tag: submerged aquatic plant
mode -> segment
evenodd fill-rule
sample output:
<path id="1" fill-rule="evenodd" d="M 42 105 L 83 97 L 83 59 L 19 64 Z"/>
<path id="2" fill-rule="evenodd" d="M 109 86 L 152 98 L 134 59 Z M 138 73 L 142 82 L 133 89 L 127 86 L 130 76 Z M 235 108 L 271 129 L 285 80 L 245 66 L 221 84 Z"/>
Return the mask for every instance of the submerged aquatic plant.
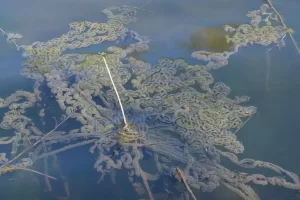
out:
<path id="1" fill-rule="evenodd" d="M 251 23 L 236 27 L 225 26 L 226 30 L 232 33 L 226 38 L 234 48 L 223 52 L 209 52 L 202 50 L 194 52 L 191 56 L 208 63 L 201 65 L 190 65 L 185 60 L 162 58 L 153 65 L 129 56 L 134 52 L 147 52 L 149 39 L 127 29 L 126 25 L 134 21 L 136 9 L 128 6 L 106 8 L 103 12 L 109 20 L 105 23 L 89 22 L 85 21 L 71 23 L 69 31 L 61 36 L 48 41 L 19 46 L 19 50 L 27 57 L 21 73 L 26 77 L 35 80 L 34 93 L 19 91 L 4 99 L 0 99 L 0 107 L 10 107 L 0 125 L 2 129 L 13 129 L 15 135 L 9 138 L 0 138 L 0 144 L 12 144 L 12 155 L 20 155 L 9 161 L 1 157 L 5 166 L 17 161 L 22 156 L 28 155 L 28 167 L 39 160 L 79 146 L 91 144 L 90 152 L 99 154 L 93 166 L 101 175 L 100 180 L 113 169 L 127 168 L 130 183 L 141 196 L 146 190 L 150 199 L 155 199 L 148 182 L 154 183 L 163 176 L 179 178 L 175 175 L 176 167 L 183 169 L 186 186 L 206 192 L 211 192 L 221 184 L 247 200 L 255 200 L 260 198 L 251 187 L 249 183 L 261 185 L 271 184 L 293 189 L 300 189 L 300 182 L 297 175 L 271 163 L 249 159 L 238 160 L 237 155 L 243 153 L 244 147 L 235 134 L 256 112 L 256 107 L 244 105 L 250 98 L 246 96 L 229 98 L 230 88 L 223 83 L 215 83 L 210 71 L 227 65 L 229 57 L 238 52 L 239 47 L 251 44 L 275 45 L 291 30 L 281 26 L 274 27 L 269 25 L 259 26 L 259 14 L 262 10 L 250 12 L 248 15 L 254 16 Z M 47 86 L 50 90 L 60 108 L 68 118 L 76 119 L 80 127 L 66 132 L 55 129 L 44 135 L 26 115 L 26 110 L 44 100 L 42 86 Z M 107 41 L 112 42 L 123 39 L 128 36 L 135 42 L 124 47 L 112 46 L 108 47 L 105 55 L 97 53 L 76 53 L 71 51 Z M 262 174 L 247 174 L 230 170 L 222 165 L 220 157 L 226 158 L 238 166 L 245 168 L 262 167 L 278 173 L 283 176 L 266 177 Z M 157 170 L 151 174 L 142 169 L 140 162 L 145 154 L 145 149 L 154 159 L 153 163 Z M 26 143 L 29 147 L 24 154 L 19 147 Z M 62 148 L 52 149 L 57 143 L 64 144 Z M 132 72 L 128 67 L 136 69 Z M 290 183 L 285 177 L 290 178 Z"/>

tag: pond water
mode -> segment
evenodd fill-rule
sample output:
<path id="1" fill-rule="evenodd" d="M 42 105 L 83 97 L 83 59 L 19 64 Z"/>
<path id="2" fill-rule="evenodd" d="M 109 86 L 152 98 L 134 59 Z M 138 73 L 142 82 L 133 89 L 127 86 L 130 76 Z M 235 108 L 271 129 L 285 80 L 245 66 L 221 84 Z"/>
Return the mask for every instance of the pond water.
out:
<path id="1" fill-rule="evenodd" d="M 70 23 L 80 21 L 100 22 L 107 23 L 107 18 L 101 11 L 112 6 L 132 6 L 136 12 L 136 21 L 125 25 L 129 29 L 149 38 L 149 50 L 144 52 L 134 52 L 129 55 L 148 63 L 154 67 L 160 58 L 181 59 L 191 65 L 203 65 L 203 61 L 191 56 L 193 52 L 199 51 L 220 52 L 233 50 L 233 45 L 226 42 L 223 26 L 228 24 L 235 28 L 242 24 L 250 24 L 250 19 L 245 15 L 250 11 L 259 9 L 267 1 L 257 0 L 250 1 L 240 0 L 204 0 L 200 1 L 192 0 L 153 0 L 149 1 L 139 0 L 98 0 L 48 0 L 40 1 L 2 0 L 0 8 L 0 28 L 6 32 L 19 33 L 24 37 L 15 41 L 19 45 L 29 45 L 36 41 L 45 42 L 68 32 Z M 250 100 L 244 105 L 257 107 L 255 114 L 242 119 L 245 123 L 236 133 L 237 139 L 244 147 L 243 153 L 237 154 L 239 159 L 249 158 L 272 163 L 298 175 L 300 171 L 300 147 L 298 143 L 300 126 L 298 114 L 300 110 L 299 102 L 300 72 L 300 58 L 288 34 L 284 38 L 285 46 L 279 49 L 274 43 L 267 46 L 255 44 L 239 48 L 238 52 L 228 57 L 228 65 L 214 70 L 208 70 L 214 79 L 214 83 L 221 82 L 226 84 L 231 90 L 229 97 L 233 100 L 235 96 L 249 96 Z M 107 170 L 103 180 L 98 181 L 102 174 L 93 167 L 101 152 L 89 153 L 92 143 L 71 149 L 33 163 L 29 168 L 54 176 L 59 179 L 55 181 L 50 180 L 50 187 L 46 178 L 23 170 L 14 170 L 8 173 L 0 172 L 0 198 L 8 200 L 17 199 L 104 199 L 117 200 L 150 199 L 146 191 L 140 196 L 136 190 L 144 190 L 145 183 L 139 179 L 140 186 L 132 187 L 135 181 L 129 180 L 128 169 L 123 168 Z M 26 115 L 41 132 L 46 133 L 52 130 L 66 112 L 59 107 L 53 94 L 45 82 L 22 75 L 22 65 L 28 58 L 11 43 L 7 43 L 6 36 L 0 34 L 0 98 L 5 99 L 17 90 L 29 91 L 33 95 L 38 81 L 40 85 L 41 99 L 37 99 L 36 105 L 26 109 Z M 180 182 L 180 177 L 172 172 L 172 168 L 178 167 L 184 170 L 185 164 L 170 158 L 168 164 L 170 172 L 160 172 L 161 177 L 154 181 L 148 181 L 154 199 L 188 199 L 188 194 L 184 184 Z M 298 21 L 300 2 L 296 0 L 285 1 L 277 0 L 272 2 L 284 19 L 288 27 L 293 29 L 295 41 L 300 41 L 300 25 Z M 268 185 L 248 183 L 262 200 L 278 200 L 299 199 L 295 194 L 298 190 L 288 189 L 284 187 L 272 186 L 269 181 Z M 197 199 L 219 200 L 259 199 L 255 197 L 244 198 L 223 185 L 221 177 L 220 186 L 208 192 L 191 188 Z M 262 174 L 269 177 L 284 177 L 288 182 L 293 182 L 286 173 L 276 173 L 268 169 L 245 169 L 221 156 L 220 165 L 234 173 L 243 172 L 250 174 Z M 150 174 L 155 174 L 157 170 L 152 149 L 145 146 L 139 149 L 144 155 L 139 164 L 144 171 Z M 95 53 L 106 50 L 114 42 L 105 42 L 82 49 L 66 50 L 65 55 L 75 53 L 91 56 Z M 104 100 L 92 100 L 106 109 L 113 108 L 112 113 L 119 116 L 110 119 L 115 120 L 114 125 L 121 121 L 121 113 L 117 101 L 106 105 Z M 82 127 L 74 118 L 70 118 L 56 130 L 67 132 Z M 45 151 L 50 152 L 76 142 L 70 139 L 60 142 L 44 139 L 51 143 Z M 17 153 L 33 145 L 37 140 L 23 137 Z M 7 158 L 11 159 L 18 154 L 11 154 L 12 144 L 0 144 L 0 152 L 6 153 Z M 108 92 L 111 83 L 107 81 L 101 89 L 106 100 L 117 99 Z M 16 129 L 2 129 L 1 136 L 10 138 L 16 134 Z M 21 156 L 27 158 L 33 155 L 36 148 L 42 148 L 43 141 Z M 132 43 L 132 39 L 126 37 L 125 40 L 112 45 L 124 47 Z M 146 112 L 137 117 L 134 113 L 128 120 L 143 121 Z M 68 83 L 73 83 L 93 73 L 87 71 Z M 175 133 L 169 130 L 173 138 L 180 140 L 183 144 L 187 141 Z M 113 159 L 116 163 L 119 156 L 128 150 L 120 148 Z M 0 106 L 1 119 L 9 110 L 6 106 Z M 137 66 L 128 66 L 134 80 Z M 83 142 L 98 137 L 85 136 L 77 140 Z M 109 156 L 118 148 L 114 147 L 103 153 Z M 221 145 L 211 145 L 222 151 L 227 150 Z M 109 78 L 106 73 L 99 78 Z M 43 109 L 46 114 L 41 117 L 40 113 Z M 125 110 L 129 108 L 133 105 L 127 104 Z M 161 127 L 168 123 L 160 122 Z M 199 159 L 194 151 L 195 160 Z M 238 129 L 230 129 L 233 133 Z M 109 164 L 105 162 L 104 169 Z M 176 74 L 181 73 L 180 69 Z"/>

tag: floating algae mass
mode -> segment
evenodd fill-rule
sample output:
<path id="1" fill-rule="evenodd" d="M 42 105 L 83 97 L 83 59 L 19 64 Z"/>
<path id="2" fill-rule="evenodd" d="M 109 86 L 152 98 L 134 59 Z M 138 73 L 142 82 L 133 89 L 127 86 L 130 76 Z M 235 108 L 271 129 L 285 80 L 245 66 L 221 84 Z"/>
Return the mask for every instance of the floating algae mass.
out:
<path id="1" fill-rule="evenodd" d="M 211 192 L 222 184 L 246 200 L 256 200 L 260 198 L 250 186 L 254 184 L 261 185 L 269 184 L 299 190 L 300 184 L 298 176 L 272 163 L 250 159 L 239 160 L 237 155 L 243 153 L 244 147 L 235 134 L 243 125 L 245 121 L 256 113 L 256 107 L 244 105 L 250 98 L 245 96 L 229 98 L 230 88 L 223 83 L 215 83 L 210 71 L 227 65 L 229 57 L 238 52 L 238 48 L 251 44 L 278 45 L 290 30 L 280 26 L 271 26 L 272 18 L 264 19 L 264 13 L 269 9 L 267 5 L 263 5 L 260 10 L 249 12 L 248 16 L 252 18 L 251 23 L 236 27 L 224 26 L 224 30 L 231 33 L 225 38 L 233 47 L 230 51 L 218 52 L 211 52 L 200 50 L 192 53 L 192 57 L 205 61 L 205 65 L 191 65 L 182 59 L 161 58 L 154 65 L 129 56 L 134 52 L 147 52 L 149 39 L 126 27 L 126 25 L 135 21 L 136 8 L 125 6 L 106 8 L 103 12 L 108 18 L 107 22 L 91 22 L 85 21 L 71 23 L 69 31 L 60 37 L 44 42 L 35 42 L 30 45 L 17 46 L 16 37 L 5 33 L 8 42 L 13 42 L 26 59 L 22 71 L 24 76 L 35 81 L 34 92 L 18 91 L 0 100 L 0 108 L 9 107 L 0 125 L 3 130 L 14 129 L 14 136 L 0 138 L 0 145 L 11 145 L 11 152 L 3 152 L 0 158 L 1 168 L 8 165 L 16 168 L 33 166 L 39 160 L 82 145 L 90 145 L 90 152 L 96 155 L 97 159 L 93 167 L 101 174 L 101 179 L 113 169 L 127 169 L 130 182 L 138 194 L 154 200 L 150 185 L 154 184 L 164 176 L 181 180 L 174 167 L 183 168 L 186 183 L 189 187 L 206 192 Z M 49 87 L 64 115 L 64 120 L 57 123 L 54 129 L 44 134 L 26 114 L 29 108 L 44 109 L 37 107 L 44 96 L 41 87 L 45 85 Z M 105 42 L 117 42 L 115 46 L 111 46 L 107 48 L 105 57 L 124 108 L 129 127 L 124 129 L 123 119 L 117 97 L 108 74 L 101 52 L 89 53 L 70 53 L 70 51 Z M 220 157 L 226 158 L 238 166 L 244 168 L 265 168 L 279 174 L 273 177 L 267 177 L 262 174 L 255 174 L 232 171 L 221 164 Z M 145 152 L 144 148 L 154 159 L 157 172 L 151 174 L 143 170 L 140 164 Z M 60 126 L 63 122 L 67 126 L 70 118 L 76 119 L 80 127 L 67 132 L 59 131 Z M 20 156 L 10 162 L 6 157 L 7 154 L 19 155 L 21 146 L 28 141 L 34 145 Z M 130 37 L 134 42 L 125 47 L 116 46 L 126 37 Z M 56 143 L 65 145 L 58 149 L 53 148 Z"/>

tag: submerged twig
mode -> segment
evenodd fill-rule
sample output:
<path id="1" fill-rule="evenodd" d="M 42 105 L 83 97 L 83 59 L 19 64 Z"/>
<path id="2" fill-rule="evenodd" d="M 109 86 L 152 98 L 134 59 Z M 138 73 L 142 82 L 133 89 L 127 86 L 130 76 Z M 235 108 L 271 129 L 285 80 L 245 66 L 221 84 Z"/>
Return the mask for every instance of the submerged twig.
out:
<path id="1" fill-rule="evenodd" d="M 23 170 L 32 172 L 46 177 L 54 180 L 58 180 L 56 178 L 46 174 L 30 169 L 26 168 L 22 168 L 16 167 L 18 168 L 14 168 L 18 170 Z"/>
<path id="2" fill-rule="evenodd" d="M 128 123 L 127 125 L 127 122 L 125 114 L 121 100 L 116 87 L 112 78 L 112 76 L 110 70 L 106 61 L 105 55 L 107 54 L 104 53 L 100 53 L 100 54 L 102 57 L 104 62 L 109 75 L 111 81 L 116 94 L 118 99 L 121 110 L 123 116 L 124 124 L 125 124 L 124 128 L 127 127 Z"/>
<path id="3" fill-rule="evenodd" d="M 125 146 L 121 145 L 120 144 L 120 148 L 119 146 L 116 150 L 115 149 L 110 157 L 111 158 L 120 150 Z"/>
<path id="4" fill-rule="evenodd" d="M 150 200 L 154 200 L 154 198 L 149 185 L 146 177 L 145 176 L 143 171 L 141 169 L 140 177 L 141 175 L 142 180 L 147 192 L 150 199 Z"/>
<path id="5" fill-rule="evenodd" d="M 0 30 L 2 33 L 2 34 L 6 34 L 6 33 L 1 27 Z"/>
<path id="6" fill-rule="evenodd" d="M 28 171 L 44 176 L 48 178 L 50 178 L 54 180 L 58 180 L 56 178 L 43 173 L 39 172 L 35 170 L 30 169 L 21 167 L 8 167 L 0 169 L 0 174 L 3 173 L 9 172 L 17 170 L 21 170 Z"/>
<path id="7" fill-rule="evenodd" d="M 187 190 L 191 196 L 193 200 L 197 200 L 197 199 L 188 185 L 185 178 L 183 173 L 181 169 L 179 168 L 175 168 L 176 171 L 182 182 L 185 186 Z"/>
<path id="8" fill-rule="evenodd" d="M 288 29 L 288 28 L 284 22 L 284 21 L 282 17 L 273 5 L 270 0 L 266 0 L 266 1 L 268 4 L 273 10 L 277 16 L 278 16 L 279 20 L 284 27 L 284 28 Z M 299 55 L 300 55 L 300 50 L 292 34 L 292 31 L 288 31 L 288 33 Z"/>
<path id="9" fill-rule="evenodd" d="M 235 134 L 249 121 L 252 117 L 254 115 L 251 115 L 241 126 L 233 133 Z"/>
<path id="10" fill-rule="evenodd" d="M 52 192 L 52 186 L 48 178 L 49 177 L 45 177 L 45 184 L 47 188 L 47 190 L 48 192 Z M 47 174 L 48 174 L 48 158 L 46 157 L 43 159 L 44 163 L 44 173 Z M 47 149 L 45 145 L 43 145 L 44 154 L 45 153 L 47 153 Z"/>
<path id="11" fill-rule="evenodd" d="M 139 10 L 149 11 L 147 12 L 149 12 L 153 14 L 154 12 L 150 10 L 146 9 L 144 9 L 145 6 L 152 2 L 151 0 L 149 1 L 148 1 L 145 3 L 140 7 L 131 7 Z"/>

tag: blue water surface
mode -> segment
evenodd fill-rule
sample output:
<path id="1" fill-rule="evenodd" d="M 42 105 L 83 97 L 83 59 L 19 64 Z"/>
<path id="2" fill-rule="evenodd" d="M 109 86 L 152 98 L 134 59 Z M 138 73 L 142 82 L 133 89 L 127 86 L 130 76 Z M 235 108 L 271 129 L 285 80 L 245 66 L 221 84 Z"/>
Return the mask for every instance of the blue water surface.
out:
<path id="1" fill-rule="evenodd" d="M 271 162 L 295 173 L 300 174 L 300 136 L 299 132 L 300 128 L 299 118 L 300 108 L 300 56 L 296 51 L 290 39 L 286 37 L 286 45 L 283 49 L 274 48 L 267 54 L 267 48 L 255 45 L 239 49 L 238 53 L 230 57 L 228 65 L 213 72 L 215 80 L 223 82 L 230 86 L 232 96 L 239 96 L 246 95 L 251 97 L 250 104 L 258 108 L 257 112 L 237 134 L 239 139 L 245 147 L 245 152 L 238 158 L 251 158 Z M 191 57 L 191 53 L 200 47 L 192 44 L 192 37 L 199 29 L 208 28 L 219 28 L 226 24 L 237 24 L 248 23 L 247 12 L 258 8 L 265 2 L 261 0 L 246 1 L 246 0 L 153 0 L 137 12 L 137 21 L 128 27 L 143 35 L 147 36 L 151 39 L 149 52 L 138 56 L 152 64 L 162 57 L 175 58 L 183 58 L 189 63 L 196 65 L 199 61 Z M 133 200 L 139 198 L 130 184 L 126 170 L 112 171 L 110 176 L 106 176 L 103 181 L 97 184 L 100 175 L 93 167 L 96 156 L 89 153 L 89 146 L 75 149 L 59 154 L 58 159 L 62 175 L 58 181 L 51 184 L 56 192 L 45 192 L 45 187 L 44 179 L 26 172 L 16 172 L 0 175 L 0 199 L 11 200 L 39 199 L 44 200 L 60 199 L 57 196 L 64 196 L 63 181 L 68 181 L 72 200 L 90 200 L 94 199 L 113 200 Z M 25 36 L 17 43 L 22 44 L 29 44 L 35 41 L 46 41 L 52 38 L 57 37 L 68 30 L 68 24 L 75 21 L 107 21 L 101 11 L 110 6 L 127 5 L 139 7 L 148 2 L 143 0 L 104 0 L 100 1 L 92 0 L 2 0 L 0 8 L 0 27 L 6 31 L 19 33 Z M 33 81 L 23 77 L 20 73 L 24 57 L 11 45 L 6 43 L 5 38 L 0 36 L 0 98 L 5 98 L 15 91 L 20 90 L 32 91 Z M 274 5 L 284 17 L 285 23 L 294 30 L 295 41 L 300 41 L 300 30 L 299 15 L 300 1 L 296 0 L 275 0 Z M 287 200 L 295 191 L 273 186 L 253 186 L 263 200 Z M 238 196 L 221 186 L 212 193 L 205 193 L 194 190 L 198 199 L 215 200 L 240 200 Z M 35 168 L 43 171 L 43 163 L 39 163 Z M 162 192 L 158 186 L 151 186 L 154 191 Z M 60 112 L 58 107 L 53 109 L 53 116 Z M 53 127 L 50 122 L 44 131 L 49 131 Z M 58 172 L 49 167 L 49 174 Z M 8 149 L 0 146 L 0 153 Z M 270 59 L 270 68 L 267 67 L 267 59 Z M 205 44 L 201 48 L 210 49 Z M 204 44 L 207 35 L 202 37 Z M 49 105 L 55 100 L 50 98 Z M 2 115 L 6 110 L 0 110 Z M 201 37 L 197 43 L 201 44 Z M 170 179 L 168 184 L 173 184 Z"/>

